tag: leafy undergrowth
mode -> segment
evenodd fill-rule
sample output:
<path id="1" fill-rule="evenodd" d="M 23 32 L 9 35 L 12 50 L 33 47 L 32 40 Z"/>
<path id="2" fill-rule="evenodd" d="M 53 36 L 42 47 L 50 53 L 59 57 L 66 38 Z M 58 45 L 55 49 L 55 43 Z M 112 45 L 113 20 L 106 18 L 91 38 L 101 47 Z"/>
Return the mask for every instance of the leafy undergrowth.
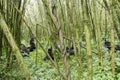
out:
<path id="1" fill-rule="evenodd" d="M 33 78 L 33 80 L 63 80 L 59 73 L 58 74 L 58 70 L 57 70 L 52 62 L 48 60 L 49 61 L 43 61 L 43 57 L 39 56 L 41 55 L 39 54 L 37 66 L 36 67 L 35 60 L 34 61 L 35 57 L 33 57 L 34 53 L 31 58 L 30 60 L 32 61 L 30 61 L 26 60 L 27 64 L 30 65 L 29 67 L 31 74 Z M 93 55 L 93 80 L 120 80 L 120 59 L 119 57 L 118 59 L 116 55 L 115 62 L 115 69 L 116 73 L 114 77 L 112 74 L 112 70 L 111 67 L 110 56 L 107 52 L 104 56 L 103 61 L 103 67 L 99 66 L 99 62 L 98 55 Z M 77 66 L 78 64 L 76 60 L 75 56 L 71 56 L 69 59 L 69 60 L 71 75 L 72 80 L 80 80 L 79 77 L 81 75 L 78 75 L 78 71 L 77 70 L 78 66 Z M 87 62 L 87 58 L 83 53 L 82 59 L 83 57 L 82 61 L 82 65 L 81 65 L 83 70 L 82 70 L 83 72 L 81 76 L 81 80 L 88 80 L 87 77 L 88 77 Z M 65 72 L 66 73 L 63 59 L 59 59 L 58 61 L 59 69 L 63 76 L 64 74 L 65 76 Z M 28 62 L 32 62 L 31 64 Z"/>
<path id="2" fill-rule="evenodd" d="M 37 56 L 37 64 L 36 62 L 36 52 L 32 52 L 30 55 L 30 57 L 24 57 L 24 60 L 28 67 L 30 71 L 32 78 L 32 80 L 63 80 L 62 76 L 58 73 L 58 70 L 57 70 L 52 62 L 48 60 L 46 61 L 43 60 L 44 55 L 45 56 L 42 51 L 38 51 L 39 53 L 38 55 L 37 53 L 38 58 Z M 98 55 L 94 54 L 92 58 L 93 58 L 93 80 L 120 80 L 120 58 L 115 57 L 115 68 L 116 72 L 114 77 L 112 74 L 110 58 L 110 56 L 107 52 L 104 56 L 103 61 L 103 67 L 99 66 L 99 62 Z M 13 61 L 12 69 L 13 70 L 9 71 L 5 68 L 7 67 L 4 65 L 8 63 L 4 63 L 0 64 L 0 80 L 25 80 L 23 73 L 23 72 L 20 71 L 19 66 L 20 65 L 18 65 L 16 60 Z M 81 75 L 78 75 L 78 70 L 77 72 L 78 65 L 76 59 L 76 57 L 75 56 L 71 56 L 70 55 L 69 60 L 71 75 L 71 79 L 74 80 L 80 80 L 79 77 Z M 83 52 L 82 59 L 83 57 L 82 62 L 82 69 L 81 80 L 88 80 L 87 77 L 88 77 L 87 62 L 87 58 L 84 54 Z M 62 75 L 66 75 L 64 74 L 66 73 L 63 59 L 61 58 L 62 59 L 58 59 L 58 62 L 57 60 L 59 67 L 59 69 Z M 5 56 L 2 60 L 5 60 Z M 1 62 L 5 62 L 7 61 L 3 61 Z"/>

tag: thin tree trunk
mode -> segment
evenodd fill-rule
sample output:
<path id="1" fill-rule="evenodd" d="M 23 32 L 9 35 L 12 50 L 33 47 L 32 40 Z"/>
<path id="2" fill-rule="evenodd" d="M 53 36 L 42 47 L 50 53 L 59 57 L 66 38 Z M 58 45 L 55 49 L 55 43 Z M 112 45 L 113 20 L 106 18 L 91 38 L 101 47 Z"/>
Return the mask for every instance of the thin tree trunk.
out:
<path id="1" fill-rule="evenodd" d="M 54 15 L 56 23 L 55 22 L 56 26 L 59 36 L 60 43 L 61 49 L 61 50 L 64 56 L 64 61 L 66 69 L 67 76 L 67 80 L 71 80 L 70 69 L 70 68 L 66 54 L 66 50 L 65 49 L 63 36 L 60 23 L 58 19 L 56 8 L 54 1 L 55 0 L 51 0 L 52 7 L 51 5 L 52 9 L 52 14 Z"/>
<path id="2" fill-rule="evenodd" d="M 84 27 L 85 33 L 86 43 L 86 47 L 88 60 L 88 65 L 87 63 L 88 67 L 87 65 L 88 69 L 88 80 L 93 80 L 93 77 L 92 79 L 93 75 L 92 69 L 93 71 L 92 66 L 92 58 L 91 47 L 90 41 L 91 42 L 90 38 L 91 40 L 90 35 L 90 30 L 89 26 L 91 25 L 88 25 L 90 21 L 88 11 L 87 13 L 88 9 L 87 0 L 86 0 L 83 2 L 83 6 L 84 14 L 83 15 L 85 16 L 83 16 L 85 20 L 84 21 Z"/>
<path id="3" fill-rule="evenodd" d="M 88 80 L 92 80 L 92 56 L 90 42 L 90 32 L 87 25 L 85 25 L 85 29 L 86 35 L 85 33 L 86 39 L 86 46 L 87 50 L 88 62 Z"/>
<path id="4" fill-rule="evenodd" d="M 3 31 L 3 32 L 5 35 L 9 43 L 12 48 L 12 50 L 14 53 L 17 59 L 18 63 L 19 64 L 21 69 L 24 74 L 24 77 L 26 77 L 26 80 L 31 80 L 30 72 L 29 71 L 23 60 L 23 57 L 22 57 L 18 47 L 17 46 L 13 38 L 12 34 L 11 34 L 7 25 L 6 22 L 5 22 L 3 17 L 1 13 L 0 14 L 0 24 L 1 28 Z"/>
<path id="5" fill-rule="evenodd" d="M 3 32 L 1 28 L 0 29 L 0 58 L 2 55 L 2 42 Z"/>
<path id="6" fill-rule="evenodd" d="M 111 37 L 111 52 L 110 50 L 111 58 L 111 62 L 112 72 L 114 76 L 115 74 L 115 63 L 114 56 L 115 58 L 114 51 L 115 53 L 114 46 L 115 48 L 114 41 L 114 29 L 115 31 L 114 27 L 113 18 L 114 17 L 113 14 L 113 9 L 111 9 L 110 14 L 110 18 L 111 28 L 111 32 L 110 37 L 111 35 L 110 39 Z"/>

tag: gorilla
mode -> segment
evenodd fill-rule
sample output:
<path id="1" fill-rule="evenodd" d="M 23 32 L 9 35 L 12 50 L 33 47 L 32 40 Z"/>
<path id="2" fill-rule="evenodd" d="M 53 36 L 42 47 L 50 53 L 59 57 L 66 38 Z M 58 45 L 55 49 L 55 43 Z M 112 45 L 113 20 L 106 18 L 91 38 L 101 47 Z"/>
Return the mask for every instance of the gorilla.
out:
<path id="1" fill-rule="evenodd" d="M 109 50 L 111 50 L 111 42 L 110 42 L 105 39 L 104 46 Z M 116 50 L 114 51 L 120 51 L 120 45 L 116 44 L 118 45 L 115 45 L 114 49 Z"/>
<path id="2" fill-rule="evenodd" d="M 116 51 L 120 51 L 120 45 L 115 45 L 115 49 Z"/>
<path id="3" fill-rule="evenodd" d="M 105 39 L 104 45 L 109 51 L 111 48 L 111 43 Z"/>
<path id="4" fill-rule="evenodd" d="M 34 38 L 31 38 L 30 41 L 30 48 L 29 46 L 30 52 L 34 51 L 35 48 L 36 50 L 36 44 L 35 46 Z"/>
<path id="5" fill-rule="evenodd" d="M 35 41 L 34 43 L 34 38 L 31 38 L 30 41 L 30 45 L 31 46 L 27 47 L 23 44 L 21 44 L 20 49 L 21 53 L 24 53 L 21 55 L 25 56 L 29 56 L 29 53 L 34 51 L 36 48 Z"/>
<path id="6" fill-rule="evenodd" d="M 72 46 L 69 51 L 69 55 L 74 55 L 74 47 Z"/>
<path id="7" fill-rule="evenodd" d="M 23 44 L 21 44 L 20 49 L 21 52 L 23 56 L 28 56 L 30 51 L 28 50 L 30 49 Z"/>
<path id="8" fill-rule="evenodd" d="M 52 47 L 48 48 L 48 55 L 47 55 L 44 57 L 44 61 L 49 60 L 51 58 L 52 60 L 54 60 L 54 57 L 52 52 Z M 49 56 L 51 57 L 49 58 Z M 50 55 L 48 56 L 48 55 Z"/>

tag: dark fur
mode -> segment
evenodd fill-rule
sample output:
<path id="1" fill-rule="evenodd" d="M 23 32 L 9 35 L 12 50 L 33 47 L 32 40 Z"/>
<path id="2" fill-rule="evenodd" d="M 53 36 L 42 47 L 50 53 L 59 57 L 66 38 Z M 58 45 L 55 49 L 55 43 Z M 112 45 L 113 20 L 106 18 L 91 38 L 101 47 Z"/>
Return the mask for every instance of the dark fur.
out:
<path id="1" fill-rule="evenodd" d="M 52 52 L 52 47 L 51 48 L 48 48 L 48 55 L 47 55 L 44 57 L 44 61 L 49 60 L 51 58 L 52 60 L 54 60 L 54 57 Z M 49 56 L 51 57 L 49 58 Z M 48 56 L 48 55 L 50 55 Z"/>
<path id="2" fill-rule="evenodd" d="M 104 46 L 109 50 L 111 50 L 111 43 L 105 39 Z M 120 49 L 120 45 L 116 44 L 118 45 L 115 45 L 115 49 L 114 47 L 115 51 L 119 51 Z"/>
<path id="3" fill-rule="evenodd" d="M 36 48 L 35 41 L 34 43 L 34 38 L 31 38 L 30 41 L 30 46 L 28 47 L 26 47 L 23 43 L 20 48 L 21 52 L 22 54 L 23 52 L 23 56 L 28 56 L 30 52 L 33 52 Z"/>

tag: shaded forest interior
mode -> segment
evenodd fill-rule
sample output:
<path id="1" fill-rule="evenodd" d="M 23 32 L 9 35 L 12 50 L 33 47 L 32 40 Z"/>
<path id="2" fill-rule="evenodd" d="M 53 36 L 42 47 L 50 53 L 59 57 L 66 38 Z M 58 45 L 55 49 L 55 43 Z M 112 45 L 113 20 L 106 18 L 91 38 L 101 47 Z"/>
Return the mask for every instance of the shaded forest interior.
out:
<path id="1" fill-rule="evenodd" d="M 0 80 L 120 80 L 120 0 L 63 0 L 0 0 Z"/>

